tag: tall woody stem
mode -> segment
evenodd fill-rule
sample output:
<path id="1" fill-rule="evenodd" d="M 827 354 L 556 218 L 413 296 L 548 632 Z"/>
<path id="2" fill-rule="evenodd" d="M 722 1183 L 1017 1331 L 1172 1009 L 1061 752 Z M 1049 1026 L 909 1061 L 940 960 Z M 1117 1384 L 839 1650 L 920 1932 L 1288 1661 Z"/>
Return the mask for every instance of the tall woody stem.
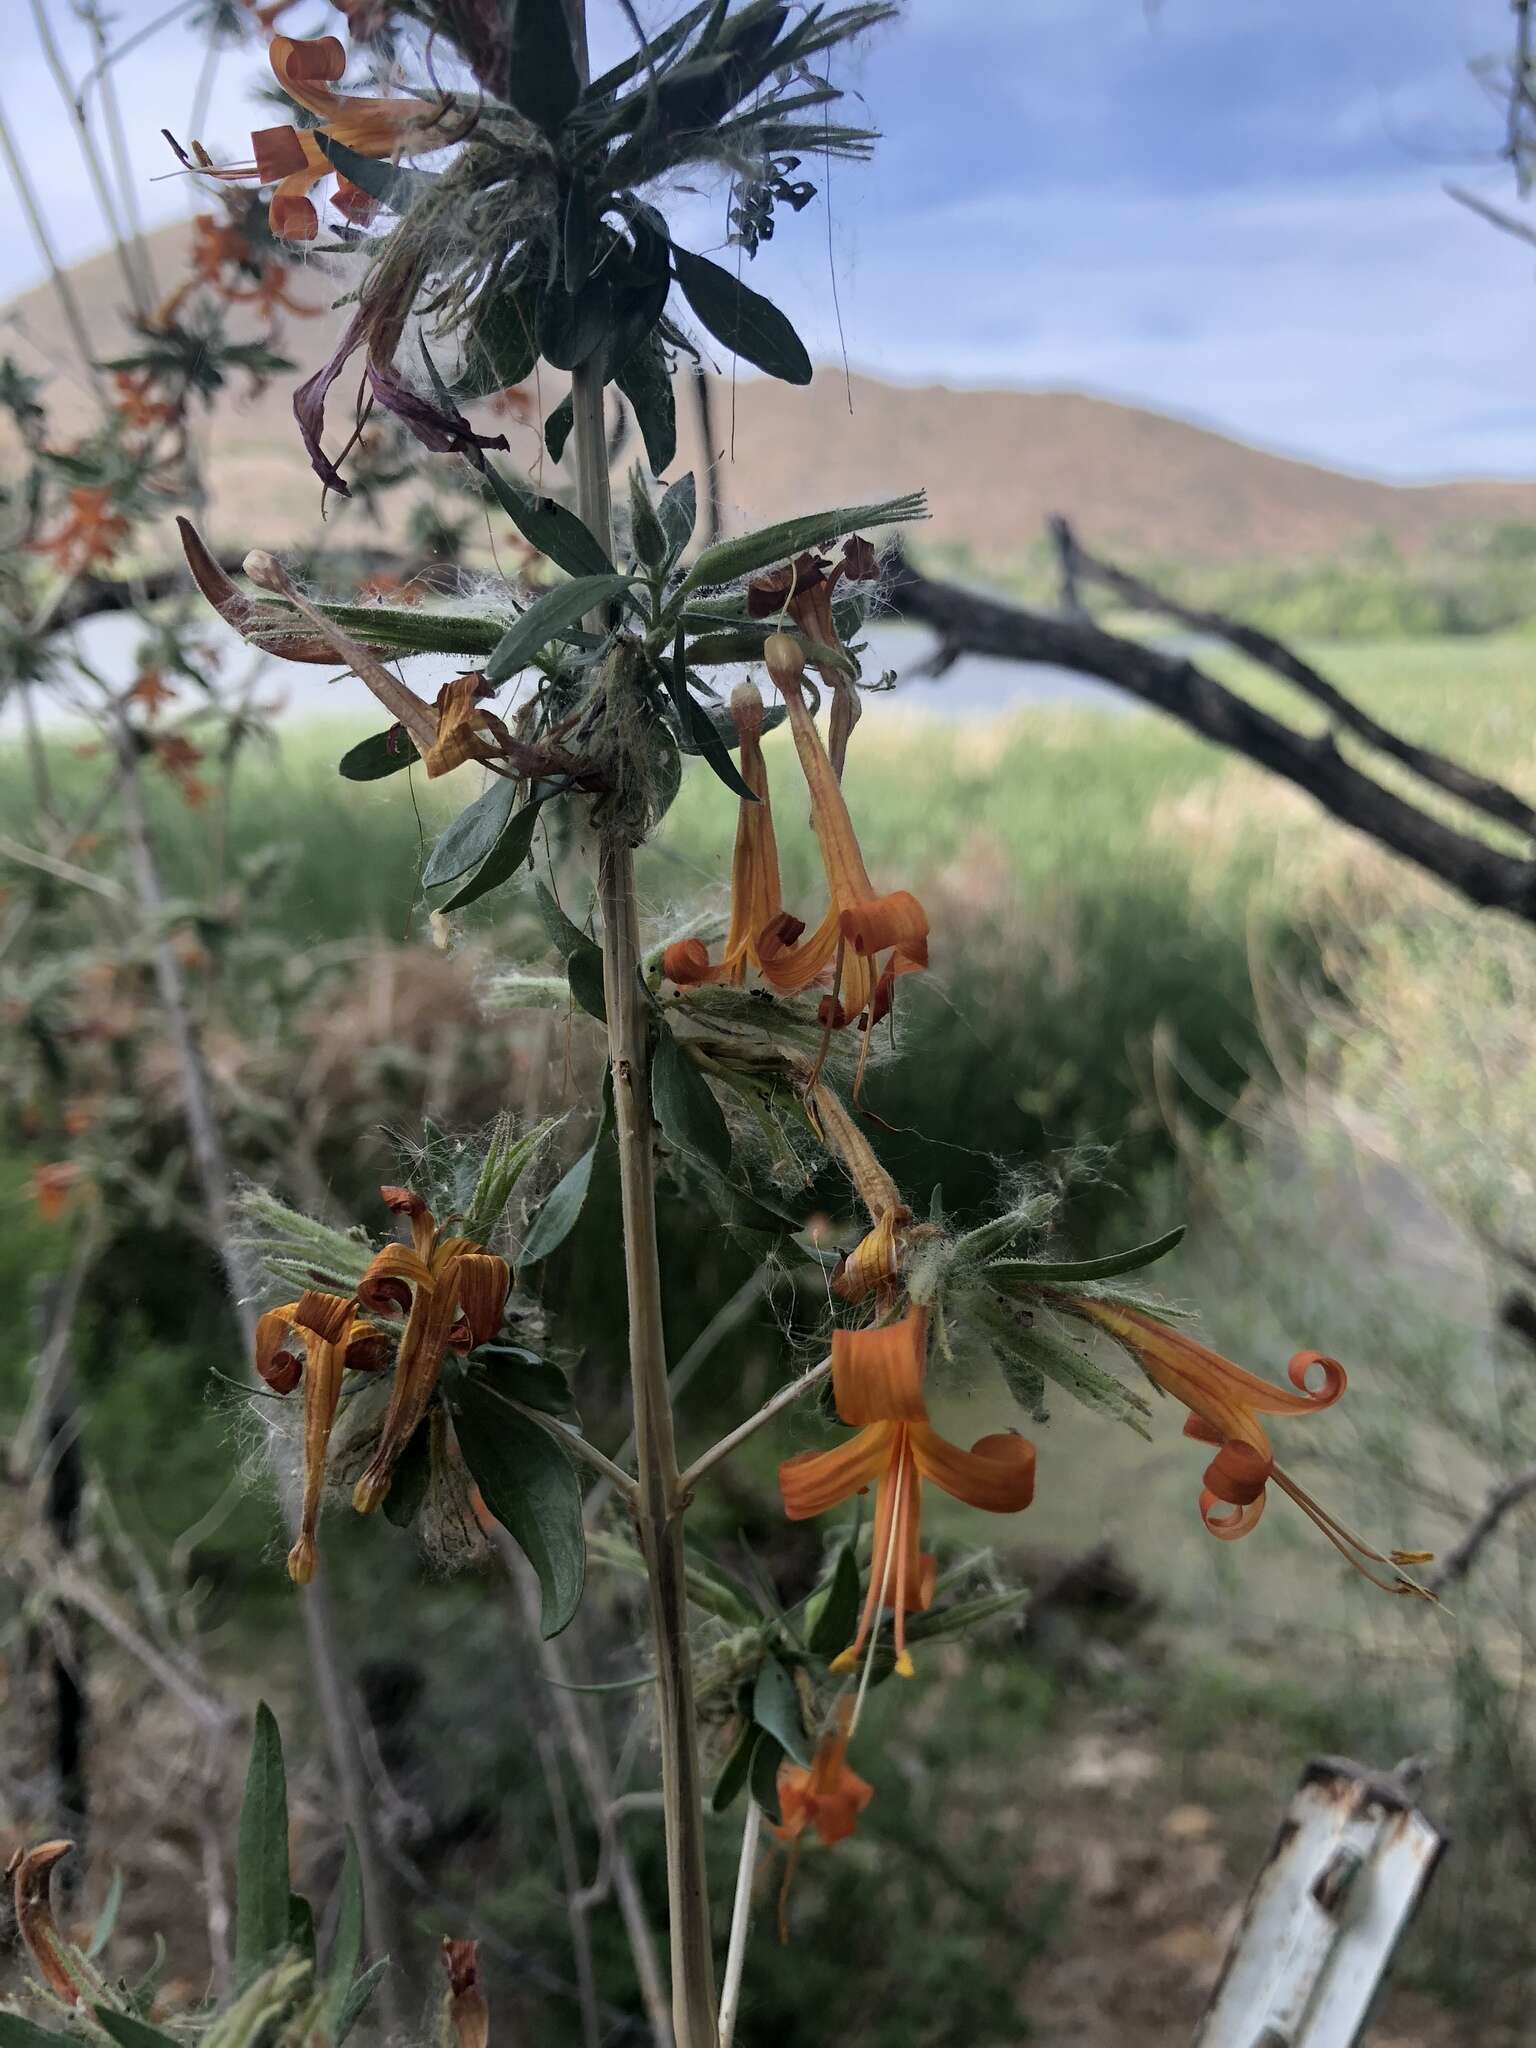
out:
<path id="1" fill-rule="evenodd" d="M 704 1791 L 699 1757 L 676 1451 L 662 1316 L 654 1189 L 655 1128 L 650 1108 L 648 1024 L 640 982 L 641 955 L 633 851 L 621 825 L 602 835 L 599 866 L 606 1018 L 620 1174 L 637 1481 L 634 1511 L 640 1548 L 646 1564 L 653 1635 L 667 1859 L 673 2011 L 677 2048 L 717 2048 L 717 2021 L 704 1836 Z M 573 371 L 573 437 L 581 517 L 606 550 L 612 545 L 602 361 L 599 355 Z M 579 65 L 587 73 L 584 0 L 567 0 Z"/>

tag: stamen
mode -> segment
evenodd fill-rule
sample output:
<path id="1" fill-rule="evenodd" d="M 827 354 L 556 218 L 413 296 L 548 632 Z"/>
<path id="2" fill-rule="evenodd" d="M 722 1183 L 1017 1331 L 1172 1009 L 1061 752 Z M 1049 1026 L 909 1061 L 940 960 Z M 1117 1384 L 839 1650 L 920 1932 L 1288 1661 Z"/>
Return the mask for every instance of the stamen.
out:
<path id="1" fill-rule="evenodd" d="M 848 1730 L 849 1742 L 857 1731 L 872 1673 L 894 1563 L 889 1529 L 879 1583 L 879 1591 L 862 1673 Z M 890 1524 L 892 1531 L 901 1523 L 902 1501 L 908 1459 L 907 1430 L 903 1425 L 898 1433 Z M 872 1559 L 871 1592 L 875 1585 L 874 1559 Z"/>
<path id="2" fill-rule="evenodd" d="M 1277 1466 L 1272 1469 L 1271 1477 L 1296 1503 L 1355 1570 L 1380 1589 L 1395 1594 L 1413 1595 L 1438 1604 L 1435 1595 L 1421 1585 L 1391 1559 L 1375 1550 L 1334 1518 Z M 1364 1559 L 1388 1567 L 1396 1576 L 1390 1580 L 1370 1570 Z"/>
<path id="3" fill-rule="evenodd" d="M 896 1527 L 895 1540 L 898 1545 L 896 1568 L 894 1626 L 894 1642 L 896 1653 L 895 1673 L 905 1679 L 915 1675 L 913 1663 L 906 1647 L 905 1630 L 908 1556 L 915 1543 L 909 1542 L 907 1524 L 912 1517 L 912 1499 L 909 1495 Z M 904 1431 L 903 1436 L 903 1475 L 911 1455 L 906 1446 Z M 913 1478 L 913 1494 L 920 1483 L 914 1469 Z"/>

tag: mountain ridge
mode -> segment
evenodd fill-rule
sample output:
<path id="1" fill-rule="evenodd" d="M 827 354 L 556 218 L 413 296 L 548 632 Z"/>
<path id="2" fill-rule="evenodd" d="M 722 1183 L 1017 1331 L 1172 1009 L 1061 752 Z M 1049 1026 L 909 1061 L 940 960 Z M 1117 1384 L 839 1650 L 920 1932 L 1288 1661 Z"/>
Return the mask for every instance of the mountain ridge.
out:
<path id="1" fill-rule="evenodd" d="M 731 378 L 728 366 L 709 381 L 727 531 L 827 504 L 869 502 L 924 486 L 933 514 L 919 541 L 986 569 L 1015 562 L 1039 541 L 1052 512 L 1069 516 L 1089 546 L 1133 559 L 1203 564 L 1308 562 L 1349 554 L 1381 535 L 1407 556 L 1428 554 L 1449 534 L 1505 523 L 1536 523 L 1536 481 L 1471 478 L 1409 484 L 1389 482 L 1254 446 L 1212 427 L 1120 400 L 1075 391 L 950 386 L 938 381 L 893 383 L 823 365 L 809 387 L 792 388 L 757 377 Z M 220 407 L 204 437 L 212 492 L 206 518 L 223 544 L 294 544 L 317 530 L 321 498 L 291 419 L 290 387 L 328 357 L 346 314 L 324 303 L 339 275 L 300 270 L 294 296 L 315 301 L 317 317 L 287 321 L 281 347 L 300 366 L 255 397 Z M 63 368 L 75 358 L 52 288 L 27 292 L 2 313 L 0 341 L 26 369 Z M 124 345 L 121 278 L 110 253 L 78 263 L 67 275 L 101 356 Z M 56 433 L 63 441 L 90 428 L 90 396 L 79 374 L 55 378 Z M 569 483 L 569 467 L 549 464 L 534 429 L 499 420 L 511 435 L 513 461 L 556 490 Z M 670 474 L 701 466 L 702 442 L 690 375 L 678 375 L 679 456 Z M 158 231 L 149 241 L 162 289 L 183 272 L 190 231 L 184 222 Z M 537 394 L 543 412 L 559 400 L 565 380 L 545 374 Z M 336 444 L 348 412 L 344 379 L 336 386 Z"/>

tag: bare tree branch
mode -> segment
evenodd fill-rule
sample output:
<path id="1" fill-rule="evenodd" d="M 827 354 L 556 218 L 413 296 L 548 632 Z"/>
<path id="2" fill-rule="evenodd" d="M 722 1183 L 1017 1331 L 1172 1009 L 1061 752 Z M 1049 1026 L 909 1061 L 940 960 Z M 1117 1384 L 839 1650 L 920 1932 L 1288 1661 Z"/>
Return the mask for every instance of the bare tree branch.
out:
<path id="1" fill-rule="evenodd" d="M 1457 1543 L 1439 1560 L 1436 1570 L 1425 1578 L 1426 1588 L 1437 1594 L 1466 1576 L 1485 1546 L 1513 1510 L 1536 1493 L 1536 1465 L 1511 1477 L 1491 1493 L 1477 1517 Z"/>
<path id="2" fill-rule="evenodd" d="M 1073 609 L 1082 580 L 1095 581 L 1137 609 L 1156 612 L 1200 632 L 1226 641 L 1234 649 L 1282 677 L 1327 709 L 1335 722 L 1443 791 L 1526 834 L 1536 834 L 1536 810 L 1507 788 L 1399 735 L 1379 723 L 1291 649 L 1262 630 L 1214 612 L 1192 608 L 1082 548 L 1066 519 L 1058 515 L 1048 523 L 1061 568 L 1065 610 Z"/>
<path id="3" fill-rule="evenodd" d="M 963 653 L 1054 666 L 1104 681 L 1173 716 L 1192 730 L 1251 759 L 1307 792 L 1332 815 L 1417 865 L 1479 907 L 1500 909 L 1536 924 L 1536 862 L 1504 852 L 1442 822 L 1377 782 L 1341 754 L 1332 734 L 1308 736 L 1245 700 L 1184 656 L 1165 653 L 1080 620 L 1064 620 L 926 577 L 898 552 L 887 589 L 895 613 L 938 633 L 941 644 L 936 666 L 943 667 Z"/>

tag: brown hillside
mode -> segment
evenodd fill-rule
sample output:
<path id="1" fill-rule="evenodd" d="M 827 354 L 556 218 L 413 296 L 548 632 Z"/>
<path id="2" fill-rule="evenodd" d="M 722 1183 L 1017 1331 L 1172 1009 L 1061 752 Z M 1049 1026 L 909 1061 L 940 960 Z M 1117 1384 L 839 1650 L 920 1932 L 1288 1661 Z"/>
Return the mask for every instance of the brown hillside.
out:
<path id="1" fill-rule="evenodd" d="M 831 501 L 859 502 L 925 485 L 934 515 L 926 537 L 967 547 L 983 562 L 1013 559 L 1039 537 L 1048 513 L 1064 510 L 1092 542 L 1136 556 L 1203 562 L 1301 559 L 1336 554 L 1378 531 L 1413 553 L 1448 531 L 1502 521 L 1536 521 L 1536 482 L 1472 481 L 1400 487 L 1271 454 L 1179 419 L 1077 393 L 901 387 L 824 366 L 806 391 L 751 377 L 716 382 L 714 411 L 728 523 L 739 527 Z M 222 408 L 211 429 L 212 524 L 221 542 L 288 541 L 313 528 L 319 499 L 292 426 L 286 377 L 257 398 Z M 63 434 L 84 428 L 89 412 L 52 293 L 39 289 L 12 305 L 1 340 L 30 368 L 59 368 L 53 401 Z M 110 256 L 78 265 L 71 278 L 102 355 L 123 347 L 120 279 Z M 341 316 L 290 321 L 283 347 L 307 373 L 329 353 Z M 161 230 L 152 243 L 162 288 L 180 275 L 186 229 Z M 681 469 L 698 464 L 698 437 L 690 391 L 680 383 Z M 514 457 L 530 467 L 541 459 L 534 435 L 514 429 Z M 307 295 L 322 306 L 334 285 L 317 272 L 307 282 Z M 348 379 L 337 384 L 335 418 L 346 420 Z M 546 408 L 560 393 L 556 378 L 542 388 Z"/>

